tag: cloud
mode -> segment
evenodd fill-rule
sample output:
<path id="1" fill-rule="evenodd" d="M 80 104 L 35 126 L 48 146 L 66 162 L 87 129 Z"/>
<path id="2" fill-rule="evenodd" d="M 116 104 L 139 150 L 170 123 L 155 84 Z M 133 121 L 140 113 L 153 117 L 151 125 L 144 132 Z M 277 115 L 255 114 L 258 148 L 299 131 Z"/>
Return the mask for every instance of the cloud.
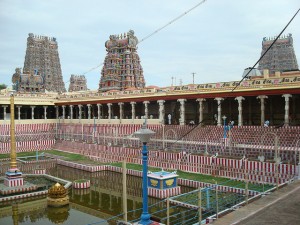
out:
<path id="1" fill-rule="evenodd" d="M 200 83 L 235 80 L 240 79 L 245 67 L 252 66 L 260 55 L 262 37 L 267 36 L 273 36 L 279 33 L 299 7 L 298 0 L 276 1 L 263 0 L 241 1 L 232 0 L 224 1 L 217 1 L 207 0 L 206 2 L 169 26 L 139 44 L 138 52 L 140 56 L 147 84 L 162 86 L 171 85 L 171 76 L 176 76 L 178 84 L 180 78 L 184 84 L 193 82 L 191 72 L 196 72 L 195 81 Z M 118 0 L 104 1 L 89 0 L 84 2 L 77 0 L 60 1 L 56 0 L 49 1 L 29 0 L 25 1 L 19 0 L 0 0 L 0 53 L 0 81 L 9 84 L 15 67 L 22 67 L 24 63 L 27 36 L 30 32 L 40 35 L 52 36 L 57 37 L 64 80 L 68 81 L 71 74 L 81 74 L 102 63 L 106 54 L 104 44 L 110 34 L 117 34 L 126 32 L 130 29 L 134 29 L 137 36 L 140 40 L 153 32 L 201 1 L 193 0 L 189 1 L 173 0 L 151 0 L 140 1 L 136 0 L 122 1 Z M 300 48 L 300 15 L 298 15 L 289 27 L 285 33 L 292 33 L 294 38 L 295 53 L 299 56 Z M 98 89 L 101 67 L 86 74 L 89 89 Z"/>

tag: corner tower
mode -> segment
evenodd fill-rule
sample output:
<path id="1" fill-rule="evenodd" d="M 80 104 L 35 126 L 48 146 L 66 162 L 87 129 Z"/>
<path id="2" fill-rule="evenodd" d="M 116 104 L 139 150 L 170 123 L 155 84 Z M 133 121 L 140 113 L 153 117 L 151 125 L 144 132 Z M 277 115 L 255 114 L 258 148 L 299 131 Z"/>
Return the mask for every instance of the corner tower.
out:
<path id="1" fill-rule="evenodd" d="M 65 86 L 63 80 L 60 62 L 58 51 L 58 46 L 56 38 L 36 35 L 30 33 L 27 39 L 27 46 L 25 59 L 23 71 L 24 74 L 39 74 L 43 77 L 44 83 L 44 89 L 48 91 L 57 92 L 66 92 Z"/>
<path id="2" fill-rule="evenodd" d="M 277 71 L 281 71 L 281 72 L 285 71 L 298 70 L 298 66 L 296 56 L 294 50 L 292 34 L 288 34 L 287 36 L 280 37 L 275 43 L 272 47 L 259 63 L 258 69 L 261 70 L 268 69 L 270 72 L 270 74 L 274 74 L 276 70 Z M 268 38 L 264 37 L 262 43 L 262 48 L 261 55 L 265 53 L 265 52 L 273 42 L 274 38 Z"/>
<path id="3" fill-rule="evenodd" d="M 140 63 L 140 59 L 137 53 L 137 48 L 138 40 L 136 36 L 134 36 L 134 31 L 130 30 L 126 35 L 126 33 L 119 35 L 111 35 L 110 40 L 106 41 L 105 45 L 107 53 L 101 73 L 101 76 L 99 84 L 99 91 L 103 92 L 111 90 L 124 90 L 128 88 L 141 88 L 145 87 L 145 84 L 142 67 Z"/>

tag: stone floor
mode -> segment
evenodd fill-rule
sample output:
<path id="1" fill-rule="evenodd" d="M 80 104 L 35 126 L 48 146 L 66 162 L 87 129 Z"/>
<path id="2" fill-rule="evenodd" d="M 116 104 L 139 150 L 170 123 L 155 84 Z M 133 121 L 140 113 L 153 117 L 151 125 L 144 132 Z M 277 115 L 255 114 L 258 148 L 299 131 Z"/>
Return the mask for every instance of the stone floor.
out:
<path id="1" fill-rule="evenodd" d="M 298 180 L 293 183 L 282 188 L 270 194 L 263 197 L 258 200 L 227 215 L 217 220 L 212 223 L 214 225 L 227 225 L 231 224 L 242 225 L 261 225 L 268 224 L 273 225 L 277 224 L 284 225 L 293 225 L 300 224 L 300 181 Z"/>

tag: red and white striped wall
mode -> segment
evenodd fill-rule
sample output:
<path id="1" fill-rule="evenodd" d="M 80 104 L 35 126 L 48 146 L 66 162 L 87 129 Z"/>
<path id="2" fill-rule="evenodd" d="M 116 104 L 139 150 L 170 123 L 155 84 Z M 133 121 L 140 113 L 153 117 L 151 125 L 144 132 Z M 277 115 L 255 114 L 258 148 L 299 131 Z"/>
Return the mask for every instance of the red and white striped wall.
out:
<path id="1" fill-rule="evenodd" d="M 167 189 L 161 190 L 163 189 L 157 189 L 148 187 L 148 194 L 149 196 L 157 198 L 162 199 L 174 196 L 181 194 L 181 188 L 182 187 L 178 186 L 176 187 L 175 187 Z"/>
<path id="2" fill-rule="evenodd" d="M 24 181 L 23 178 L 18 178 L 12 179 L 4 178 L 4 185 L 5 185 L 9 187 L 15 187 L 22 186 L 24 185 Z"/>
<path id="3" fill-rule="evenodd" d="M 33 174 L 46 174 L 46 169 L 35 169 L 33 172 Z"/>
<path id="4" fill-rule="evenodd" d="M 76 181 L 76 179 L 73 183 L 73 187 L 77 189 L 82 189 L 89 188 L 90 186 L 90 180 L 85 180 L 84 182 Z"/>

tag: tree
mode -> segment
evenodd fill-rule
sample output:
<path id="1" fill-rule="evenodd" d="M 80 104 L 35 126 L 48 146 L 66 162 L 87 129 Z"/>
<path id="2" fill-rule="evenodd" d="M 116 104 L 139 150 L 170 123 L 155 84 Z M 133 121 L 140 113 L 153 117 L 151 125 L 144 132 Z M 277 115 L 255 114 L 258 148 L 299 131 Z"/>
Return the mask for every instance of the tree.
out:
<path id="1" fill-rule="evenodd" d="M 8 86 L 4 84 L 0 84 L 0 90 L 8 88 L 6 87 Z"/>

